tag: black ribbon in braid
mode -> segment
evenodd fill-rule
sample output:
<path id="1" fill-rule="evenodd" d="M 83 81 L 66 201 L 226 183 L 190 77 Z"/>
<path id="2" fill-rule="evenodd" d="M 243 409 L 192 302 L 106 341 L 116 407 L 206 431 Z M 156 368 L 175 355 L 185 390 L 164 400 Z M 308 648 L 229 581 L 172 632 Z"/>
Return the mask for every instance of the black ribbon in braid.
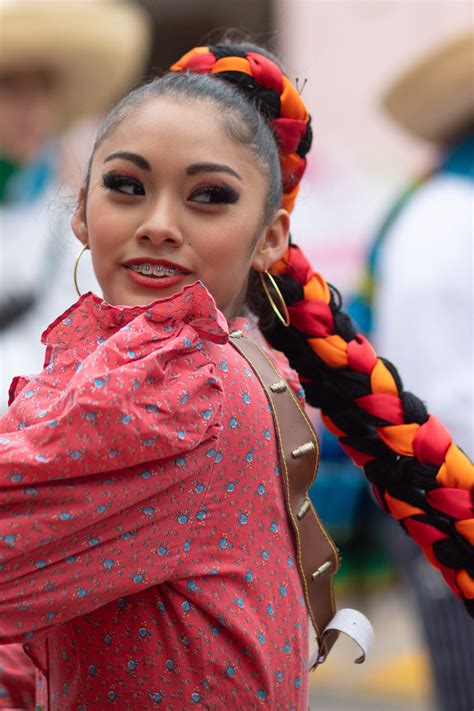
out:
<path id="1" fill-rule="evenodd" d="M 281 113 L 281 107 L 280 96 L 276 91 L 262 87 L 253 77 L 243 72 L 233 71 L 221 71 L 217 76 L 235 85 L 239 90 L 243 92 L 250 101 L 256 105 L 258 111 L 269 121 L 278 118 Z M 209 51 L 214 55 L 217 60 L 227 57 L 235 56 L 239 57 L 246 58 L 247 52 L 230 45 L 216 45 L 214 46 L 209 46 Z"/>
<path id="2" fill-rule="evenodd" d="M 301 140 L 295 152 L 302 158 L 306 156 L 309 151 L 311 147 L 313 138 L 313 134 L 311 124 L 311 117 L 309 117 L 307 125 L 305 134 Z"/>
<path id="3" fill-rule="evenodd" d="M 474 578 L 474 548 L 455 528 L 456 519 L 432 507 L 426 497 L 426 492 L 442 487 L 436 480 L 438 469 L 430 464 L 424 464 L 414 457 L 397 454 L 382 441 L 375 429 L 392 424 L 380 418 L 374 417 L 357 406 L 353 400 L 370 392 L 370 377 L 363 373 L 358 373 L 346 367 L 335 369 L 324 362 L 310 347 L 304 334 L 293 327 L 283 328 L 277 320 L 263 332 L 271 346 L 285 353 L 292 367 L 299 373 L 308 403 L 322 410 L 338 428 L 347 434 L 340 438 L 340 442 L 372 457 L 364 466 L 365 475 L 379 490 L 422 510 L 421 514 L 411 516 L 411 520 L 418 521 L 433 526 L 448 537 L 433 543 L 433 550 L 438 561 L 447 568 L 464 569 Z M 387 361 L 383 360 L 395 381 L 403 409 L 404 420 L 407 424 L 416 423 L 421 425 L 428 420 L 428 413 L 424 404 L 413 394 L 403 391 L 402 382 L 394 366 Z M 342 301 L 338 291 L 331 287 L 330 306 L 334 321 L 334 332 L 348 342 L 356 336 L 356 331 L 350 317 L 341 310 Z M 286 275 L 276 279 L 288 306 L 304 298 L 303 287 Z M 474 616 L 474 600 L 464 600 L 468 613 Z M 400 524 L 406 530 L 403 519 Z"/>
<path id="4" fill-rule="evenodd" d="M 247 54 L 245 50 L 241 48 L 237 45 L 229 44 L 230 45 L 222 44 L 218 44 L 216 45 L 208 46 L 209 51 L 213 54 L 216 59 L 217 60 L 228 57 L 237 57 L 246 58 Z"/>
<path id="5" fill-rule="evenodd" d="M 263 88 L 253 77 L 242 72 L 230 71 L 221 71 L 217 76 L 235 85 L 256 107 L 259 112 L 269 121 L 279 117 L 281 109 L 280 100 L 278 93 L 272 90 Z"/>
<path id="6" fill-rule="evenodd" d="M 364 467 L 366 476 L 371 483 L 394 492 L 395 497 L 399 499 L 403 491 L 403 498 L 413 505 L 421 507 L 418 495 L 420 491 L 427 491 L 438 488 L 435 478 L 438 469 L 431 465 L 424 465 L 416 460 L 398 455 L 389 449 L 381 456 L 366 463 Z"/>

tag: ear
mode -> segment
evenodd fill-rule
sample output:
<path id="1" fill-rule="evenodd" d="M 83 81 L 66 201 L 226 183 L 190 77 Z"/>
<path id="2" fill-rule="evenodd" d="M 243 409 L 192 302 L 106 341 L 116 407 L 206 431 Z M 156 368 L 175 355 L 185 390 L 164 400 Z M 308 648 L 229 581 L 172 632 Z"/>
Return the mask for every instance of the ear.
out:
<path id="1" fill-rule="evenodd" d="M 283 256 L 288 247 L 289 240 L 290 220 L 288 212 L 283 209 L 279 209 L 269 225 L 264 228 L 263 233 L 259 239 L 254 254 L 251 266 L 257 271 L 264 271 Z"/>
<path id="2" fill-rule="evenodd" d="M 78 240 L 83 244 L 88 244 L 88 232 L 86 218 L 86 196 L 84 187 L 81 187 L 79 193 L 75 210 L 71 219 L 71 226 L 74 233 Z"/>

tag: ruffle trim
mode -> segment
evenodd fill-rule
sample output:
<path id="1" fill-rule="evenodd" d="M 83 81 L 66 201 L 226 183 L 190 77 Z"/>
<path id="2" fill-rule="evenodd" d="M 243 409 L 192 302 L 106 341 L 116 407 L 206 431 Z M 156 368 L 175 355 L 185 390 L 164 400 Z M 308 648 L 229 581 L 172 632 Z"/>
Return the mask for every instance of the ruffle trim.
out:
<path id="1" fill-rule="evenodd" d="M 185 286 L 181 291 L 169 297 L 156 300 L 144 306 L 118 306 L 110 304 L 92 292 L 84 294 L 62 314 L 52 322 L 42 334 L 42 343 L 48 347 L 70 348 L 75 343 L 87 341 L 92 338 L 96 341 L 99 338 L 105 339 L 143 314 L 154 323 L 162 325 L 163 329 L 171 330 L 175 324 L 188 324 L 192 322 L 192 326 L 201 337 L 222 344 L 227 342 L 229 330 L 226 319 L 216 306 L 214 299 L 200 281 L 193 284 Z"/>

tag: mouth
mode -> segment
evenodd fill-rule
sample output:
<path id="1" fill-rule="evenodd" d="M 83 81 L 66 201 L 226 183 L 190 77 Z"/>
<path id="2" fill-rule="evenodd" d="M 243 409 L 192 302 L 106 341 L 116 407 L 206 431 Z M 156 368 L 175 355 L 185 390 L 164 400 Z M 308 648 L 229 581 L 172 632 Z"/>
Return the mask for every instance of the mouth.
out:
<path id="1" fill-rule="evenodd" d="M 137 283 L 143 286 L 170 286 L 178 282 L 183 278 L 192 272 L 180 265 L 164 260 L 142 259 L 133 259 L 123 264 L 124 268 L 128 271 L 131 278 Z"/>

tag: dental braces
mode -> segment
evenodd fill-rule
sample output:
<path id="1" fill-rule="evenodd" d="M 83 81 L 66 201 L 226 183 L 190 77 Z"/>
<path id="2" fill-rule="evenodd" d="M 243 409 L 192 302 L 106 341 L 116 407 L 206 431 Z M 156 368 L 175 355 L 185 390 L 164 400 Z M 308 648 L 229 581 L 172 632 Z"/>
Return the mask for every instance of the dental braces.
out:
<path id="1" fill-rule="evenodd" d="M 147 264 L 144 265 L 131 265 L 131 269 L 136 272 L 149 272 L 155 276 L 160 276 L 166 273 L 168 275 L 173 275 L 177 273 L 176 269 L 172 267 L 168 267 L 166 268 L 161 265 L 152 266 Z"/>

